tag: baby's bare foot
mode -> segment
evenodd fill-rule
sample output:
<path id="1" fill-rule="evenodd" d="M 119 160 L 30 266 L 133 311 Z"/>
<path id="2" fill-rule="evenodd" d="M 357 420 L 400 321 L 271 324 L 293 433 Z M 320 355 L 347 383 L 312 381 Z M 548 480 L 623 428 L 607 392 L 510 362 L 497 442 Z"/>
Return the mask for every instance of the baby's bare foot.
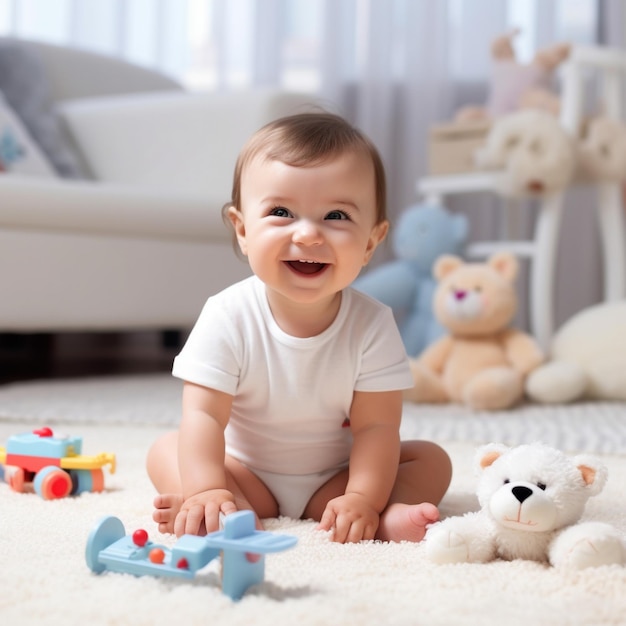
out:
<path id="1" fill-rule="evenodd" d="M 439 512 L 436 506 L 430 503 L 425 503 L 414 505 L 395 503 L 388 506 L 381 516 L 376 538 L 383 541 L 404 541 L 419 542 L 424 538 L 428 525 L 435 523 L 439 518 Z"/>
<path id="2" fill-rule="evenodd" d="M 174 533 L 174 525 L 176 517 L 182 506 L 183 502 L 182 494 L 160 494 L 155 497 L 153 502 L 155 509 L 152 516 L 154 521 L 158 523 L 159 532 L 164 533 Z"/>

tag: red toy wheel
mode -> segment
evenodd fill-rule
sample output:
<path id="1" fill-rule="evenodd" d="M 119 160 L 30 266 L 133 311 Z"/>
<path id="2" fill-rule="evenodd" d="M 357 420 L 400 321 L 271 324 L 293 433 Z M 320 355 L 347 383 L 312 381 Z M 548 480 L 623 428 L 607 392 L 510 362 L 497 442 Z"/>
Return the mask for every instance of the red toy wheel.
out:
<path id="1" fill-rule="evenodd" d="M 56 466 L 48 466 L 40 470 L 35 477 L 33 485 L 36 493 L 44 499 L 48 500 L 64 498 L 70 494 L 72 490 L 72 480 L 68 473 Z"/>

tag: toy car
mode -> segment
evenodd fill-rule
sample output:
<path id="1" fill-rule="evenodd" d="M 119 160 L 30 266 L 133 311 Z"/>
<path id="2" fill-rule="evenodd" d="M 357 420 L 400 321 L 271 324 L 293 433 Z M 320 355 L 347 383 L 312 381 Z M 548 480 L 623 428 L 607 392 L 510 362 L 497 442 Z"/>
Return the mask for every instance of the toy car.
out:
<path id="1" fill-rule="evenodd" d="M 256 530 L 254 515 L 251 511 L 241 511 L 224 516 L 224 529 L 203 537 L 192 535 L 182 535 L 172 548 L 156 544 L 149 540 L 147 531 L 140 529 L 126 536 L 123 523 L 115 516 L 106 516 L 95 525 L 88 538 L 85 557 L 88 567 L 97 574 L 106 570 L 129 573 L 139 576 L 146 575 L 161 577 L 193 578 L 198 571 L 223 552 L 222 583 L 222 592 L 234 600 L 239 600 L 250 586 L 262 582 L 264 577 L 264 554 L 286 550 L 297 543 L 297 537 Z"/>
<path id="2" fill-rule="evenodd" d="M 115 472 L 115 454 L 103 453 L 93 456 L 82 455 L 82 438 L 55 433 L 47 426 L 30 432 L 11 436 L 8 440 L 6 448 L 0 446 L 0 479 L 4 479 L 15 492 L 25 492 L 31 483 L 34 491 L 44 499 L 57 499 L 87 491 L 98 492 L 104 490 L 104 478 L 102 467 L 109 465 L 110 474 Z"/>

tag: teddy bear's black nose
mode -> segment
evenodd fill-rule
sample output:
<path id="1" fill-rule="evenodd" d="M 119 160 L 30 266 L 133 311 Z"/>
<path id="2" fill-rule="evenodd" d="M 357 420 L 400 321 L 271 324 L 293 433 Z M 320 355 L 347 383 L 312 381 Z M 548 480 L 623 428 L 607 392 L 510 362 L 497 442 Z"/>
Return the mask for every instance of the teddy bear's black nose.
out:
<path id="1" fill-rule="evenodd" d="M 520 503 L 523 503 L 527 498 L 531 496 L 533 492 L 530 488 L 523 486 L 516 486 L 511 489 L 513 494 Z"/>

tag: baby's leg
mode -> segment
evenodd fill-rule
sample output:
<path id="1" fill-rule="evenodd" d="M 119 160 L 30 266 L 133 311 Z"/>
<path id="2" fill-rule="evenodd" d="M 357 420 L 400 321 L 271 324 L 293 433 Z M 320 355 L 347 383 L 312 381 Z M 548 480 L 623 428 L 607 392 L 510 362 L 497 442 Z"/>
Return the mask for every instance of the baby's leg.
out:
<path id="1" fill-rule="evenodd" d="M 159 494 L 155 497 L 153 518 L 159 525 L 159 531 L 165 533 L 173 533 L 175 520 L 184 502 L 177 461 L 178 436 L 177 432 L 170 432 L 159 438 L 150 449 L 147 458 L 147 468 L 148 474 Z M 263 482 L 239 462 L 227 456 L 225 462 L 227 488 L 234 496 L 237 510 L 253 510 L 259 518 L 277 517 L 278 513 L 276 501 Z"/>
<path id="2" fill-rule="evenodd" d="M 384 541 L 421 541 L 425 535 L 427 526 L 438 520 L 439 514 L 436 504 L 440 502 L 448 487 L 451 479 L 451 464 L 448 456 L 443 449 L 433 443 L 425 441 L 402 442 L 400 461 L 397 477 L 387 507 L 381 514 L 376 539 Z M 306 508 L 303 517 L 319 521 L 329 501 L 345 493 L 349 472 L 345 470 L 334 476 L 313 495 Z"/>
<path id="3" fill-rule="evenodd" d="M 452 472 L 451 462 L 445 451 L 434 443 L 425 441 L 408 441 L 402 443 L 400 463 L 396 480 L 388 505 L 381 515 L 376 538 L 385 541 L 421 541 L 426 533 L 427 526 L 437 521 L 440 515 L 436 506 L 444 495 L 450 483 Z"/>

